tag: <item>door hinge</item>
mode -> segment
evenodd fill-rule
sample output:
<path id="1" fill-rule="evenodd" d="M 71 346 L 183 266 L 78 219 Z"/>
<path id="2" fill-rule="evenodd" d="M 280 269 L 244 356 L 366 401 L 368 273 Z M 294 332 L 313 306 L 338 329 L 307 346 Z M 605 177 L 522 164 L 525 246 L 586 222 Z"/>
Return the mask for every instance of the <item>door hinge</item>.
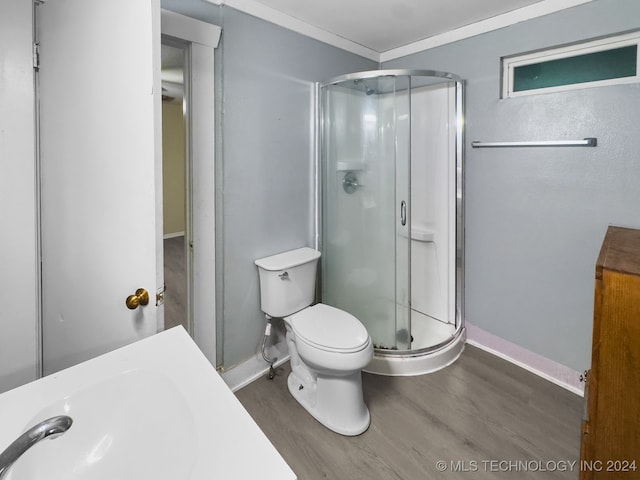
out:
<path id="1" fill-rule="evenodd" d="M 39 69 L 40 65 L 40 59 L 39 44 L 35 42 L 32 46 L 33 62 L 33 68 L 38 69 Z"/>

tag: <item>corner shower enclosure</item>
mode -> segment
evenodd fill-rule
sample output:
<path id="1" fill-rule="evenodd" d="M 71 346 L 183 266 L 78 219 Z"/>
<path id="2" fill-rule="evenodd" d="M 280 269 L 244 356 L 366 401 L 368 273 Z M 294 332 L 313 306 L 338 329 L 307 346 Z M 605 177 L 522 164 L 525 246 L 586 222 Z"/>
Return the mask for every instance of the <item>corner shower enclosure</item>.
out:
<path id="1" fill-rule="evenodd" d="M 453 74 L 421 70 L 378 70 L 344 75 L 321 84 L 319 93 L 320 111 L 319 172 L 321 188 L 321 293 L 323 302 L 345 310 L 354 315 L 366 326 L 375 346 L 375 357 L 366 371 L 390 375 L 408 375 L 426 373 L 444 367 L 457 359 L 464 347 L 463 298 L 462 113 L 463 87 L 461 79 Z"/>

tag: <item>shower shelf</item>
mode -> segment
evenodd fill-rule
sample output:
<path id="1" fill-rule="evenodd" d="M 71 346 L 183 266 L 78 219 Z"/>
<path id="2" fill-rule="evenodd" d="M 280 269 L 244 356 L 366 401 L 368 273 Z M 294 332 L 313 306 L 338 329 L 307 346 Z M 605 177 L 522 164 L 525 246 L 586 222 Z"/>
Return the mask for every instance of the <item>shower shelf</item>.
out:
<path id="1" fill-rule="evenodd" d="M 412 226 L 411 231 L 411 240 L 423 242 L 434 242 L 434 233 L 433 231 L 421 226 Z M 400 232 L 403 237 L 407 237 L 407 231 L 408 230 L 404 229 Z"/>
<path id="2" fill-rule="evenodd" d="M 365 164 L 361 161 L 338 161 L 336 164 L 337 171 L 357 171 L 364 170 Z"/>

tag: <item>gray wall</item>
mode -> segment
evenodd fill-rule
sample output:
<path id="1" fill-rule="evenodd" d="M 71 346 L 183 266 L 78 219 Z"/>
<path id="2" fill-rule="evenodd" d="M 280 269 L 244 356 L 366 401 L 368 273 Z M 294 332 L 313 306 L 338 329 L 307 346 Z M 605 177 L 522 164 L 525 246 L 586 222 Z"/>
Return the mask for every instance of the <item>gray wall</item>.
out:
<path id="1" fill-rule="evenodd" d="M 329 46 L 226 7 L 223 11 L 223 43 L 221 75 L 223 92 L 223 119 L 222 123 L 223 165 L 222 183 L 217 185 L 223 192 L 222 211 L 224 287 L 224 366 L 229 367 L 255 354 L 264 330 L 264 317 L 260 310 L 258 277 L 254 259 L 302 246 L 313 246 L 313 223 L 312 102 L 313 82 L 352 71 L 377 67 L 373 62 Z"/>
<path id="2" fill-rule="evenodd" d="M 640 228 L 640 84 L 586 89 L 500 100 L 500 57 L 640 28 L 640 3 L 636 0 L 597 0 L 581 6 L 385 63 L 384 68 L 424 68 L 449 71 L 460 75 L 467 80 L 466 100 L 466 320 L 476 326 L 576 370 L 588 369 L 590 361 L 595 261 L 607 227 L 611 224 Z M 497 141 L 563 139 L 580 139 L 591 136 L 598 137 L 598 148 L 470 149 L 472 140 Z"/>
<path id="3" fill-rule="evenodd" d="M 264 317 L 260 310 L 258 276 L 253 261 L 258 258 L 302 246 L 313 246 L 313 83 L 344 73 L 377 68 L 376 63 L 295 33 L 227 7 L 214 7 L 199 0 L 177 1 L 163 0 L 162 7 L 223 26 L 222 41 L 217 53 L 216 78 L 218 92 L 217 107 L 221 112 L 217 126 L 219 151 L 217 157 L 218 283 L 223 295 L 218 297 L 218 321 L 223 326 L 223 365 L 228 368 L 253 356 L 258 350 L 264 329 Z"/>

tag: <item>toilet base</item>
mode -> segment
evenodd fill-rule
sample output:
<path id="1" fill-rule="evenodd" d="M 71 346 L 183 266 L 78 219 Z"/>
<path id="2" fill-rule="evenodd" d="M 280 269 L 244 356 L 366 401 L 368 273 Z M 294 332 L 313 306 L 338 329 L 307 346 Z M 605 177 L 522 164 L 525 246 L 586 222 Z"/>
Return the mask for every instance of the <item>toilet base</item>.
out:
<path id="1" fill-rule="evenodd" d="M 287 381 L 289 391 L 302 407 L 324 426 L 337 433 L 348 436 L 355 436 L 364 433 L 370 425 L 370 413 L 363 400 L 362 391 L 361 370 L 346 376 L 334 377 L 318 374 L 314 381 L 308 379 L 305 381 L 292 370 Z"/>

